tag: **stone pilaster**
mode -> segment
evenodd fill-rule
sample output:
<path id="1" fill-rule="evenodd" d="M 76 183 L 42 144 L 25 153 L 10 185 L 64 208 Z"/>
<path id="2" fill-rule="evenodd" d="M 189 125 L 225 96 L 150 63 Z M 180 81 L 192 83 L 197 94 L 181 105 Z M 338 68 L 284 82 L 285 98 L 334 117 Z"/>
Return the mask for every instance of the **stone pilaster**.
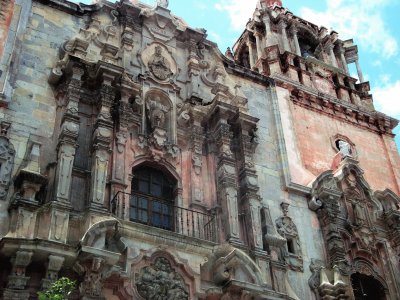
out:
<path id="1" fill-rule="evenodd" d="M 66 108 L 62 121 L 58 144 L 58 156 L 56 176 L 55 182 L 56 186 L 55 200 L 59 202 L 69 203 L 72 178 L 72 172 L 77 144 L 77 139 L 79 131 L 78 103 L 80 98 L 81 80 L 83 73 L 83 69 L 74 66 L 72 77 L 68 85 L 65 104 Z"/>
<path id="2" fill-rule="evenodd" d="M 93 138 L 92 170 L 90 200 L 90 208 L 105 211 L 105 204 L 106 186 L 111 154 L 111 145 L 113 129 L 113 123 L 111 117 L 111 107 L 115 98 L 115 92 L 114 87 L 111 86 L 111 80 L 105 80 L 101 88 L 99 104 L 99 113 L 95 124 L 95 128 Z"/>
<path id="3" fill-rule="evenodd" d="M 190 80 L 190 84 L 188 92 L 188 98 L 193 100 L 192 101 L 200 100 L 202 98 L 201 95 L 200 89 L 199 89 L 201 85 L 200 74 L 201 69 L 200 66 L 200 59 L 197 53 L 197 43 L 193 40 L 191 40 L 190 43 L 189 48 L 188 69 L 188 73 Z"/>
<path id="4" fill-rule="evenodd" d="M 327 174 L 322 178 L 317 180 L 313 185 L 313 197 L 309 204 L 310 209 L 316 211 L 318 216 L 322 231 L 327 251 L 328 259 L 331 266 L 337 265 L 342 266 L 346 261 L 346 256 L 344 244 L 339 232 L 339 222 L 340 208 L 339 203 L 342 193 L 338 189 L 335 180 L 332 175 Z"/>
<path id="5" fill-rule="evenodd" d="M 192 129 L 192 137 L 191 141 L 192 155 L 192 168 L 191 173 L 192 181 L 191 179 L 192 185 L 192 205 L 203 205 L 204 195 L 202 180 L 203 151 L 204 136 L 204 129 L 196 117 Z"/>
<path id="6" fill-rule="evenodd" d="M 261 206 L 260 197 L 258 194 L 259 188 L 257 175 L 255 169 L 253 158 L 254 153 L 258 140 L 256 133 L 258 119 L 242 113 L 238 113 L 234 118 L 233 123 L 236 128 L 236 133 L 238 149 L 237 158 L 239 174 L 240 198 L 240 205 L 245 212 L 246 228 L 251 248 L 257 252 L 263 250 L 262 234 L 260 215 Z"/>
<path id="7" fill-rule="evenodd" d="M 210 122 L 213 125 L 210 133 L 213 140 L 217 156 L 217 167 L 216 171 L 217 175 L 217 180 L 218 202 L 222 208 L 222 221 L 224 228 L 226 240 L 233 244 L 242 245 L 243 243 L 240 236 L 239 214 L 238 209 L 238 197 L 237 180 L 236 163 L 234 155 L 231 149 L 231 145 L 233 134 L 231 127 L 228 123 L 228 119 L 233 116 L 234 108 L 226 104 L 219 102 L 214 108 Z"/>
<path id="8" fill-rule="evenodd" d="M 33 252 L 22 250 L 18 250 L 12 260 L 12 268 L 11 275 L 9 275 L 8 280 L 7 288 L 4 290 L 3 297 L 4 300 L 24 300 L 29 299 L 30 294 L 27 288 L 27 284 L 30 278 L 25 276 L 27 266 L 31 263 Z"/>

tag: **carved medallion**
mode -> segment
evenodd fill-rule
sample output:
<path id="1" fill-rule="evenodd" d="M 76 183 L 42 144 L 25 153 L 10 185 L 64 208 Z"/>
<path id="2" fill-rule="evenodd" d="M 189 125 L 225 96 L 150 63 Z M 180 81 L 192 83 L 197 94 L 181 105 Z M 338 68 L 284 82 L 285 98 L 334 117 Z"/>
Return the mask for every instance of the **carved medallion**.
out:
<path id="1" fill-rule="evenodd" d="M 162 80 L 166 80 L 170 78 L 173 74 L 170 65 L 168 61 L 164 56 L 163 54 L 163 50 L 161 46 L 156 46 L 155 48 L 155 52 L 151 58 L 148 64 L 150 70 L 153 75 L 158 79 Z"/>
<path id="2" fill-rule="evenodd" d="M 155 261 L 153 265 L 143 268 L 140 273 L 136 284 L 137 290 L 140 296 L 147 300 L 168 300 L 172 299 L 177 300 L 189 300 L 189 293 L 186 285 L 181 275 L 176 272 L 172 269 L 171 265 L 167 259 L 163 257 L 158 257 Z"/>

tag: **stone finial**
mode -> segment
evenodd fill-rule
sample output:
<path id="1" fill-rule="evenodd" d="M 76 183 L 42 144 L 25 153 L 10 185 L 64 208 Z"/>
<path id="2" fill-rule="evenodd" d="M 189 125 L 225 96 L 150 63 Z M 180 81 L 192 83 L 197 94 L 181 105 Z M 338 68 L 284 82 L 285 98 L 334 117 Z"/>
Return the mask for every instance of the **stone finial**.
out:
<path id="1" fill-rule="evenodd" d="M 262 7 L 265 6 L 270 8 L 276 6 L 282 6 L 282 1 L 280 0 L 260 0 L 260 3 Z"/>
<path id="2" fill-rule="evenodd" d="M 163 7 L 164 8 L 168 8 L 169 2 L 169 0 L 157 0 L 157 6 Z"/>

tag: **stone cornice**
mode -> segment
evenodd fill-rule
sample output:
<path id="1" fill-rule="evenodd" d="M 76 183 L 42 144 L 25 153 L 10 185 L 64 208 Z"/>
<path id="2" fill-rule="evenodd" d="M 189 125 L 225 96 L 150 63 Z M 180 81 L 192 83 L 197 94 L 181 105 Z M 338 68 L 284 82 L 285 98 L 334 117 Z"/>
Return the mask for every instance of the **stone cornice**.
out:
<path id="1" fill-rule="evenodd" d="M 276 85 L 287 88 L 291 91 L 291 100 L 296 104 L 307 108 L 333 117 L 340 120 L 371 131 L 393 135 L 392 130 L 397 126 L 399 121 L 384 114 L 376 111 L 369 111 L 361 107 L 348 102 L 341 101 L 336 98 L 305 86 L 284 76 L 275 74 L 271 77 L 276 80 Z"/>

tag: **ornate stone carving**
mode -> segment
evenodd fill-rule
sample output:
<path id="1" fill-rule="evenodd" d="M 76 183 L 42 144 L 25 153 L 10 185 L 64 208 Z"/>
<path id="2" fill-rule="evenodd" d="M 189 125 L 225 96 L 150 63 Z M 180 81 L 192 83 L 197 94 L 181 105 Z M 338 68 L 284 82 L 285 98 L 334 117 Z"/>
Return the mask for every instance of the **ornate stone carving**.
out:
<path id="1" fill-rule="evenodd" d="M 101 272 L 103 268 L 105 263 L 104 259 L 98 257 L 94 257 L 90 264 L 85 265 L 85 272 L 84 279 L 79 288 L 81 295 L 89 297 L 101 297 L 103 295 L 102 290 L 103 285 L 102 282 L 102 272 Z M 98 299 L 100 298 L 95 298 Z"/>
<path id="2" fill-rule="evenodd" d="M 153 265 L 146 267 L 141 270 L 138 278 L 136 284 L 137 289 L 140 296 L 147 300 L 167 300 L 171 299 L 182 300 L 189 300 L 189 294 L 188 289 L 184 281 L 183 277 L 172 269 L 171 265 L 167 259 L 163 257 L 157 257 Z"/>
<path id="3" fill-rule="evenodd" d="M 166 106 L 161 103 L 161 98 L 157 96 L 153 99 L 149 99 L 146 103 L 147 116 L 150 122 L 152 129 L 159 128 L 164 128 L 165 126 L 166 117 L 165 115 L 169 112 L 170 108 Z"/>
<path id="4" fill-rule="evenodd" d="M 7 195 L 10 183 L 14 162 L 15 151 L 12 145 L 6 137 L 0 135 L 0 200 L 6 200 Z"/>
<path id="5" fill-rule="evenodd" d="M 303 263 L 302 254 L 299 236 L 296 226 L 291 218 L 287 216 L 289 204 L 285 203 L 282 203 L 281 206 L 283 213 L 283 217 L 277 219 L 276 222 L 277 231 L 282 237 L 286 238 L 287 242 L 286 247 L 282 250 L 284 250 L 284 256 L 291 269 L 298 271 L 303 271 Z"/>
<path id="6" fill-rule="evenodd" d="M 10 276 L 9 277 L 7 288 L 12 289 L 20 290 L 24 290 L 30 277 L 25 277 L 26 267 L 31 263 L 32 255 L 33 257 L 33 252 L 24 251 L 20 250 L 21 251 L 17 251 L 13 260 L 13 268 Z"/>
<path id="7" fill-rule="evenodd" d="M 127 141 L 128 135 L 128 133 L 126 132 L 118 132 L 116 135 L 116 142 L 117 150 L 119 153 L 123 153 L 124 149 L 125 146 Z"/>
<path id="8" fill-rule="evenodd" d="M 151 72 L 157 79 L 162 80 L 164 81 L 170 79 L 173 74 L 170 65 L 168 61 L 163 55 L 163 51 L 162 47 L 157 45 L 155 48 L 155 52 L 150 59 L 148 65 Z M 167 2 L 165 1 L 158 1 L 161 2 Z"/>

